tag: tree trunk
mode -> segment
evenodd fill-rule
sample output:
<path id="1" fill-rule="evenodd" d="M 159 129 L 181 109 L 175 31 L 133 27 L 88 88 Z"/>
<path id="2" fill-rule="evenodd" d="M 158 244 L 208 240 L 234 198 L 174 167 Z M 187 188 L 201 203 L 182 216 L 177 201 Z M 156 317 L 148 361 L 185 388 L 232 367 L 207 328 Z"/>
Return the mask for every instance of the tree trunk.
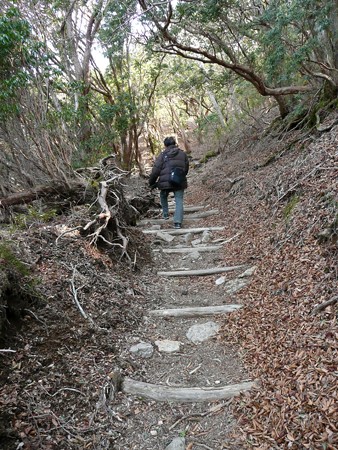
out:
<path id="1" fill-rule="evenodd" d="M 280 115 L 282 119 L 286 117 L 290 111 L 286 97 L 276 95 L 278 96 L 274 96 L 279 108 Z"/>
<path id="2" fill-rule="evenodd" d="M 331 45 L 327 46 L 330 48 L 331 46 L 332 51 L 331 55 L 332 61 L 331 63 L 336 70 L 333 70 L 330 74 L 335 80 L 337 87 L 338 85 L 338 0 L 332 1 L 332 8 L 330 16 L 330 29 L 328 37 Z"/>

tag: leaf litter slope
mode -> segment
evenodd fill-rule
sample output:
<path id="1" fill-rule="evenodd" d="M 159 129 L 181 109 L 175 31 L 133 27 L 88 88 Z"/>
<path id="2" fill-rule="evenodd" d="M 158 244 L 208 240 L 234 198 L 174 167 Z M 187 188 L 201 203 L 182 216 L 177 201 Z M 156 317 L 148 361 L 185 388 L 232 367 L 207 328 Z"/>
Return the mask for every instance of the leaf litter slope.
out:
<path id="1" fill-rule="evenodd" d="M 239 345 L 250 375 L 259 381 L 259 387 L 238 399 L 234 407 L 238 423 L 237 432 L 234 436 L 243 448 L 338 449 L 337 346 L 337 304 L 329 307 L 318 314 L 312 314 L 315 306 L 337 296 L 337 238 L 338 178 L 338 126 L 328 132 L 303 139 L 300 132 L 285 133 L 280 140 L 267 137 L 247 143 L 250 136 L 239 137 L 233 136 L 233 145 L 206 167 L 213 176 L 202 178 L 203 189 L 194 184 L 189 196 L 222 209 L 225 220 L 225 236 L 232 236 L 240 231 L 240 235 L 226 246 L 224 261 L 230 265 L 242 260 L 251 261 L 258 267 L 252 282 L 237 295 L 237 300 L 246 307 L 226 318 L 223 329 L 223 340 Z M 245 176 L 238 186 L 229 183 L 228 179 L 240 176 Z"/>
<path id="2" fill-rule="evenodd" d="M 10 236 L 20 250 L 22 259 L 28 264 L 37 282 L 36 289 L 40 295 L 37 300 L 27 305 L 22 317 L 15 322 L 10 318 L 11 327 L 1 343 L 1 348 L 10 348 L 17 351 L 9 355 L 1 353 L 0 411 L 1 415 L 0 442 L 3 449 L 23 448 L 32 449 L 78 449 L 87 447 L 108 448 L 119 437 L 119 427 L 114 426 L 116 419 L 108 414 L 104 402 L 105 388 L 109 381 L 109 375 L 115 367 L 123 368 L 128 372 L 132 365 L 121 357 L 118 349 L 120 337 L 127 331 L 136 327 L 141 321 L 146 300 L 145 287 L 135 274 L 121 264 L 115 263 L 108 257 L 97 251 L 77 235 L 67 234 L 56 243 L 56 238 L 63 232 L 65 224 L 72 229 L 74 218 L 62 216 L 47 225 L 38 225 L 25 231 L 18 231 Z M 142 235 L 134 231 L 134 244 L 143 249 L 138 258 L 138 265 L 149 265 L 150 257 Z M 80 304 L 92 321 L 84 319 L 74 302 L 74 293 L 71 288 L 72 279 Z M 81 211 L 77 210 L 76 221 L 81 219 Z M 83 220 L 87 214 L 87 208 L 83 207 Z M 6 232 L 2 229 L 2 239 L 6 238 Z"/>

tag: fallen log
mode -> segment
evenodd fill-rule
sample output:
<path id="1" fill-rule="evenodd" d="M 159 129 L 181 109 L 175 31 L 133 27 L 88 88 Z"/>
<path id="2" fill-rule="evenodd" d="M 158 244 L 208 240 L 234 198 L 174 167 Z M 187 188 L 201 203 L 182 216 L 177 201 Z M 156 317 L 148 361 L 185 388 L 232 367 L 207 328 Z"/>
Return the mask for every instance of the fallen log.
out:
<path id="1" fill-rule="evenodd" d="M 211 306 L 205 307 L 190 307 L 175 309 L 154 310 L 147 313 L 151 316 L 160 317 L 201 317 L 220 314 L 229 313 L 239 309 L 243 306 L 241 305 L 230 304 L 230 305 Z"/>
<path id="2" fill-rule="evenodd" d="M 65 183 L 61 184 L 37 186 L 37 187 L 24 191 L 11 194 L 5 197 L 0 197 L 0 207 L 5 207 L 30 203 L 40 198 L 52 197 L 55 196 L 63 198 L 67 197 L 76 198 L 79 203 L 81 199 L 83 203 L 87 202 L 89 198 L 91 199 L 95 198 L 95 193 L 93 189 L 88 187 L 84 182 L 73 182 L 69 184 Z"/>
<path id="3" fill-rule="evenodd" d="M 170 401 L 177 402 L 194 402 L 208 402 L 217 401 L 238 395 L 241 392 L 249 390 L 254 386 L 254 382 L 245 382 L 216 388 L 204 387 L 181 388 L 152 384 L 134 380 L 129 378 L 125 378 L 122 384 L 122 390 L 126 393 L 161 402 L 166 402 Z"/>
<path id="4" fill-rule="evenodd" d="M 188 270 L 170 271 L 161 271 L 157 272 L 157 275 L 162 276 L 172 277 L 187 276 L 204 276 L 221 273 L 242 269 L 246 265 L 238 265 L 240 266 L 225 267 L 205 269 Z"/>

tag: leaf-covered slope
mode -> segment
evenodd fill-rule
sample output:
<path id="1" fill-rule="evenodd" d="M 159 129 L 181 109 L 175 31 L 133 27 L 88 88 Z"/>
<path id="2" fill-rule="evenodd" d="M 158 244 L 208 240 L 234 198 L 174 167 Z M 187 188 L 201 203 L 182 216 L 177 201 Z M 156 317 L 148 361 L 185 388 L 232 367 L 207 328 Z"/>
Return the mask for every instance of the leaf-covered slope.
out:
<path id="1" fill-rule="evenodd" d="M 240 135 L 231 137 L 229 146 L 223 154 L 207 164 L 201 177 L 203 187 L 194 184 L 189 193 L 196 200 L 207 202 L 223 210 L 227 237 L 240 234 L 227 245 L 224 255 L 226 263 L 254 261 L 258 269 L 251 284 L 238 293 L 237 300 L 246 307 L 227 318 L 223 331 L 224 340 L 238 345 L 251 375 L 258 380 L 258 388 L 237 400 L 234 408 L 238 419 L 237 438 L 242 448 L 277 449 L 336 449 L 338 444 L 337 379 L 337 364 L 338 358 L 336 313 L 337 279 L 338 131 L 337 126 L 326 134 L 302 137 L 300 132 L 287 133 L 272 139 L 271 134 L 258 138 L 243 128 Z M 332 305 L 317 313 L 313 312 L 316 306 L 333 298 Z M 264 126 L 258 132 L 258 136 L 264 136 Z M 241 180 L 234 184 L 230 182 L 241 176 Z"/>

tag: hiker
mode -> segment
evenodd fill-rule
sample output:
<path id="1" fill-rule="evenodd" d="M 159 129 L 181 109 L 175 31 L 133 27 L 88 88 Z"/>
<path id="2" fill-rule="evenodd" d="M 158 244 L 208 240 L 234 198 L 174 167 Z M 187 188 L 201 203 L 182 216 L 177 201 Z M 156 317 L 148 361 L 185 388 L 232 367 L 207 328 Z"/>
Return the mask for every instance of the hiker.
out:
<path id="1" fill-rule="evenodd" d="M 151 188 L 157 187 L 160 191 L 160 200 L 162 208 L 162 215 L 165 220 L 169 220 L 168 196 L 170 192 L 174 192 L 175 200 L 174 227 L 178 229 L 181 228 L 183 220 L 183 205 L 184 191 L 187 187 L 187 181 L 186 176 L 189 169 L 189 161 L 186 153 L 179 148 L 176 143 L 175 138 L 170 136 L 164 139 L 164 145 L 165 147 L 161 154 L 157 157 L 149 179 L 149 184 Z"/>

